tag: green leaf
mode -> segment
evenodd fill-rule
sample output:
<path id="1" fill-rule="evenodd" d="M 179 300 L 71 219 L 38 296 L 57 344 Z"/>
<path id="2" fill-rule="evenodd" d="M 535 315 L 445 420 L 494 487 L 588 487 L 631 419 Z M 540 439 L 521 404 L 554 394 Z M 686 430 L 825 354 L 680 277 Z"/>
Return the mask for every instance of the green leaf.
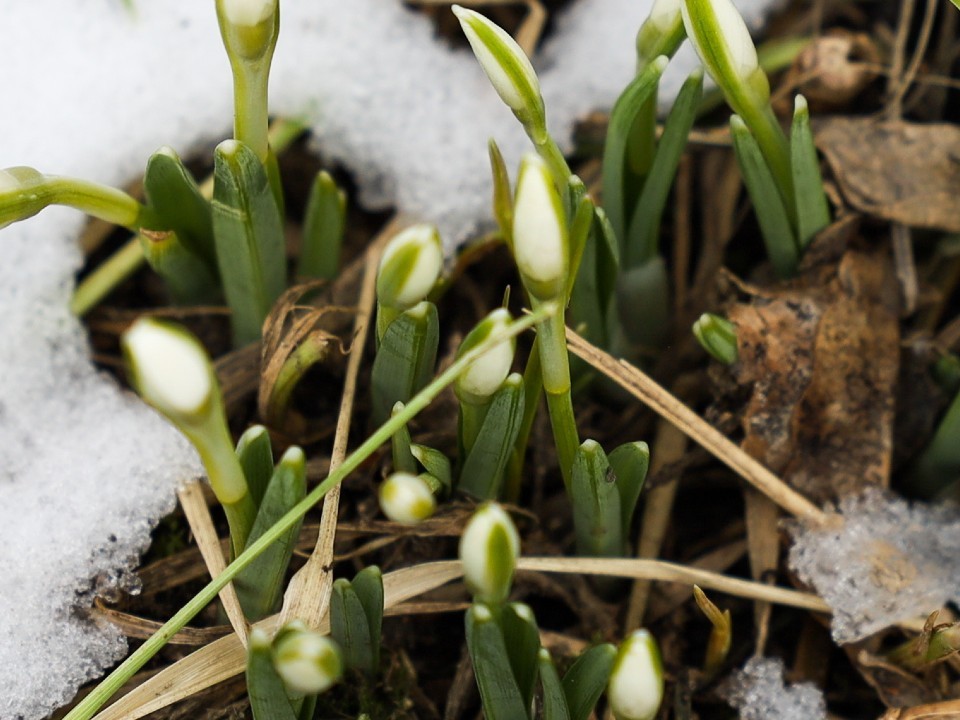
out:
<path id="1" fill-rule="evenodd" d="M 397 402 L 405 403 L 425 385 L 433 374 L 439 340 L 439 324 L 437 310 L 433 304 L 425 301 L 402 313 L 389 325 L 384 333 L 372 367 L 371 380 L 372 409 L 371 424 L 378 427 L 390 417 L 391 410 Z"/>
<path id="2" fill-rule="evenodd" d="M 543 720 L 571 720 L 570 712 L 562 684 L 548 650 L 541 649 L 538 656 L 540 677 L 543 690 Z"/>
<path id="3" fill-rule="evenodd" d="M 751 198 L 764 240 L 769 258 L 778 276 L 782 278 L 792 277 L 795 273 L 799 262 L 799 251 L 789 217 L 773 175 L 768 167 L 758 144 L 742 119 L 734 114 L 730 122 L 734 147 L 746 187 Z"/>
<path id="4" fill-rule="evenodd" d="M 576 451 L 571 477 L 571 494 L 578 555 L 608 557 L 621 555 L 624 548 L 624 538 L 622 529 L 620 496 L 617 487 L 616 480 L 602 447 L 593 440 L 586 440 Z"/>
<path id="5" fill-rule="evenodd" d="M 636 117 L 642 112 L 646 102 L 654 93 L 667 62 L 665 58 L 660 57 L 644 69 L 627 87 L 617 101 L 611 113 L 604 150 L 603 163 L 603 188 L 604 206 L 617 237 L 622 243 L 625 237 L 627 222 L 626 217 L 625 196 L 627 173 L 627 148 Z"/>
<path id="6" fill-rule="evenodd" d="M 791 133 L 791 161 L 797 210 L 797 236 L 801 250 L 807 246 L 816 234 L 830 224 L 830 210 L 824 189 L 823 182 L 811 127 L 807 102 L 802 95 L 797 95 Z"/>
<path id="7" fill-rule="evenodd" d="M 176 233 L 168 231 L 155 231 L 144 229 L 137 235 L 146 261 L 156 273 L 162 277 L 174 303 L 181 305 L 202 304 L 209 304 L 217 301 L 219 297 L 219 284 L 216 276 L 202 260 L 185 247 Z"/>
<path id="8" fill-rule="evenodd" d="M 374 652 L 374 669 L 379 668 L 379 660 L 384 608 L 384 590 L 381 570 L 376 566 L 370 566 L 358 572 L 351 583 L 364 609 L 370 629 Z"/>
<path id="9" fill-rule="evenodd" d="M 346 196 L 337 186 L 331 175 L 325 171 L 320 171 L 315 179 L 310 192 L 303 228 L 302 244 L 298 272 L 301 277 L 329 279 L 333 279 L 338 273 L 346 219 Z"/>
<path id="10" fill-rule="evenodd" d="M 184 246 L 207 264 L 210 272 L 216 275 L 217 256 L 214 238 L 210 203 L 202 195 L 194 177 L 184 165 L 178 155 L 170 147 L 164 147 L 153 154 L 148 161 L 143 181 L 144 192 L 148 203 L 153 209 L 161 225 L 158 229 L 168 229 L 176 232 Z"/>
<path id="11" fill-rule="evenodd" d="M 661 221 L 668 196 L 703 94 L 703 72 L 700 68 L 690 75 L 683 85 L 665 123 L 663 135 L 657 147 L 649 172 L 650 181 L 646 182 L 630 213 L 628 232 L 625 242 L 624 263 L 626 267 L 631 268 L 645 263 L 657 256 Z M 633 199 L 627 199 L 628 205 Z"/>
<path id="12" fill-rule="evenodd" d="M 499 391 L 494 395 L 475 440 L 463 464 L 458 486 L 462 491 L 482 499 L 493 499 L 498 495 L 504 475 L 504 471 L 509 460 L 524 417 L 524 385 L 522 376 L 514 372 L 507 378 Z"/>
<path id="13" fill-rule="evenodd" d="M 219 268 L 225 294 L 231 313 L 234 343 L 238 346 L 260 339 L 263 322 L 275 301 L 284 290 L 286 283 L 285 247 L 281 217 L 264 167 L 252 150 L 236 140 L 222 142 L 215 152 L 215 174 L 213 207 L 213 222 Z"/>
<path id="14" fill-rule="evenodd" d="M 392 452 L 393 468 L 394 472 L 403 472 L 413 474 L 418 473 L 417 461 L 412 453 L 410 432 L 408 426 L 404 425 L 392 436 L 391 446 Z M 404 406 L 402 402 L 397 402 L 394 406 L 392 410 L 391 416 L 402 410 Z"/>
<path id="15" fill-rule="evenodd" d="M 515 680 L 527 707 L 531 705 L 536 685 L 538 670 L 537 654 L 540 648 L 539 630 L 533 613 L 529 606 L 521 603 L 511 603 L 504 607 L 500 619 L 500 624 L 512 672 Z"/>
<path id="16" fill-rule="evenodd" d="M 501 234 L 512 254 L 513 195 L 508 171 L 503 157 L 495 140 L 489 139 L 488 149 L 493 181 L 493 213 L 498 225 Z"/>
<path id="17" fill-rule="evenodd" d="M 607 643 L 592 648 L 584 652 L 567 671 L 563 678 L 562 683 L 570 713 L 570 720 L 587 720 L 604 690 L 607 684 L 617 652 L 615 645 Z"/>
<path id="18" fill-rule="evenodd" d="M 662 257 L 657 256 L 645 264 L 623 271 L 617 279 L 616 302 L 620 327 L 634 350 L 642 354 L 649 354 L 664 346 L 669 335 L 671 308 L 669 280 L 665 263 Z"/>
<path id="19" fill-rule="evenodd" d="M 648 473 L 650 455 L 648 445 L 644 442 L 632 442 L 621 445 L 608 455 L 608 460 L 610 467 L 616 478 L 616 484 L 620 497 L 621 521 L 625 541 L 629 537 L 630 525 L 637 503 Z"/>
<path id="20" fill-rule="evenodd" d="M 342 578 L 334 581 L 330 602 L 330 618 L 331 636 L 342 649 L 346 666 L 371 675 L 376 669 L 374 662 L 374 642 L 364 608 L 351 584 L 348 580 Z"/>
<path id="21" fill-rule="evenodd" d="M 474 603 L 465 615 L 466 640 L 482 702 L 484 717 L 488 720 L 518 720 L 529 718 L 529 707 L 525 702 L 512 672 L 502 632 L 489 607 L 481 603 Z"/>
<path id="22" fill-rule="evenodd" d="M 236 453 L 248 484 L 248 490 L 256 507 L 259 508 L 267 488 L 274 473 L 273 451 L 269 434 L 266 428 L 261 425 L 254 425 L 244 432 L 237 444 Z"/>
<path id="23" fill-rule="evenodd" d="M 443 452 L 414 442 L 411 446 L 411 453 L 432 477 L 436 478 L 448 493 L 452 490 L 453 476 L 451 462 Z"/>
<path id="24" fill-rule="evenodd" d="M 284 585 L 284 579 L 300 529 L 301 519 L 247 566 L 237 577 L 234 584 L 244 613 L 251 622 L 256 622 L 275 611 L 279 603 Z M 306 496 L 305 458 L 302 450 L 294 446 L 289 449 L 278 464 L 269 483 L 245 546 L 250 547 L 293 507 Z"/>
<path id="25" fill-rule="evenodd" d="M 246 675 L 248 695 L 254 720 L 298 720 L 298 716 L 288 696 L 283 682 L 274 669 L 270 640 L 263 631 L 254 630 L 249 638 Z"/>

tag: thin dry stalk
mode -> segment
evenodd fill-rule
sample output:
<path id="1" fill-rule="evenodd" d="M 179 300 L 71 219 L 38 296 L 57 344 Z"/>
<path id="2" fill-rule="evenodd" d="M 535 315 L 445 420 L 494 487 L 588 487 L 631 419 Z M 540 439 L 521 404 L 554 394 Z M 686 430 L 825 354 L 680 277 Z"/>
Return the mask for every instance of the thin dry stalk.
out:
<path id="1" fill-rule="evenodd" d="M 566 333 L 569 348 L 575 354 L 609 377 L 679 429 L 782 508 L 801 519 L 820 525 L 827 521 L 826 514 L 704 420 L 646 374 L 625 361 L 619 361 L 590 343 L 568 327 Z"/>

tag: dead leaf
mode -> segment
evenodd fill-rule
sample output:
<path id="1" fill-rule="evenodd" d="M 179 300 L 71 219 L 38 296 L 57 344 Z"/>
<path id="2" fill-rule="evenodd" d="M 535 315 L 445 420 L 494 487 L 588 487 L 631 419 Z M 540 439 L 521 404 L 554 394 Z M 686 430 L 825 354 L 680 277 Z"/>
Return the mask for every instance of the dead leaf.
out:
<path id="1" fill-rule="evenodd" d="M 948 124 L 922 124 L 853 117 L 832 117 L 815 123 L 817 145 L 826 157 L 844 197 L 851 206 L 866 214 L 914 227 L 960 232 L 960 137 L 960 127 Z"/>
<path id="2" fill-rule="evenodd" d="M 882 57 L 873 40 L 866 33 L 854 33 L 841 28 L 833 28 L 811 42 L 798 54 L 783 83 L 789 87 L 797 87 L 805 96 L 814 112 L 837 109 L 848 104 L 872 82 L 877 78 L 876 68 L 881 64 Z"/>
<path id="3" fill-rule="evenodd" d="M 866 651 L 861 651 L 855 654 L 851 652 L 851 658 L 860 673 L 869 685 L 875 689 L 881 701 L 889 708 L 904 708 L 942 700 L 943 698 L 921 679 L 901 669 Z"/>

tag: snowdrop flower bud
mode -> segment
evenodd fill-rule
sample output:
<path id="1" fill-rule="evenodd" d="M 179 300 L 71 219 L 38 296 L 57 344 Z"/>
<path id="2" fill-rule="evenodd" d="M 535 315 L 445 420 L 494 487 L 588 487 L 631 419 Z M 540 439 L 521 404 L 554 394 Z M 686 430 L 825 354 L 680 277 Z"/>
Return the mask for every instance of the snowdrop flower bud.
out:
<path id="1" fill-rule="evenodd" d="M 636 42 L 639 65 L 638 72 L 643 70 L 648 64 L 661 55 L 672 55 L 681 42 L 684 35 L 683 21 L 681 13 L 682 0 L 655 0 L 648 17 L 642 25 L 638 33 Z"/>
<path id="2" fill-rule="evenodd" d="M 723 91 L 735 112 L 744 114 L 743 107 L 744 103 L 765 104 L 769 101 L 769 85 L 766 76 L 759 67 L 757 52 L 747 27 L 731 0 L 683 0 L 682 16 L 686 31 L 707 70 Z"/>
<path id="3" fill-rule="evenodd" d="M 228 52 L 248 61 L 255 61 L 272 54 L 279 31 L 279 0 L 217 0 L 217 12 L 223 38 Z"/>
<path id="4" fill-rule="evenodd" d="M 532 297 L 542 301 L 557 299 L 564 290 L 569 270 L 569 242 L 567 226 L 560 196 L 555 187 L 547 164 L 536 154 L 526 154 L 522 160 L 517 183 L 512 233 L 514 257 L 525 286 Z"/>
<path id="5" fill-rule="evenodd" d="M 45 180 L 44 176 L 33 168 L 25 167 L 12 167 L 0 171 L 0 229 L 14 222 L 31 217 L 41 211 L 47 205 L 42 196 L 46 193 L 38 192 Z"/>
<path id="6" fill-rule="evenodd" d="M 443 256 L 441 239 L 435 227 L 427 224 L 420 224 L 409 228 L 400 233 L 389 242 L 382 255 L 378 271 L 377 284 L 377 294 L 380 304 L 398 310 L 409 309 L 424 300 L 438 280 L 442 268 Z"/>
<path id="7" fill-rule="evenodd" d="M 318 694 L 326 691 L 340 679 L 343 673 L 343 661 L 337 644 L 330 638 L 308 628 L 300 621 L 293 621 L 279 631 L 273 645 L 273 657 L 275 669 L 289 690 L 303 694 Z"/>
<path id="8" fill-rule="evenodd" d="M 693 332 L 697 339 L 706 351 L 715 359 L 724 364 L 731 365 L 737 361 L 738 355 L 736 326 L 725 318 L 709 313 L 703 313 L 693 326 Z"/>
<path id="9" fill-rule="evenodd" d="M 454 388 L 458 397 L 463 403 L 482 404 L 499 390 L 510 371 L 513 362 L 516 342 L 514 338 L 510 338 L 500 343 L 473 361 L 458 379 Z M 492 312 L 471 331 L 462 342 L 457 355 L 461 356 L 486 340 L 490 335 L 507 327 L 513 318 L 507 309 L 501 308 Z"/>
<path id="10" fill-rule="evenodd" d="M 512 110 L 536 142 L 543 140 L 546 136 L 545 111 L 538 78 L 526 54 L 508 33 L 479 13 L 453 4 L 452 9 L 457 17 L 476 57 L 484 72 L 504 103 Z"/>
<path id="11" fill-rule="evenodd" d="M 461 537 L 459 553 L 463 566 L 465 581 L 478 602 L 499 603 L 504 601 L 509 594 L 520 546 L 519 537 L 516 528 L 508 514 L 497 503 L 486 503 L 476 512 L 468 523 Z"/>
<path id="12" fill-rule="evenodd" d="M 607 689 L 607 694 L 609 706 L 617 720 L 651 720 L 656 716 L 663 697 L 664 685 L 662 664 L 658 648 L 655 641 L 647 630 L 636 630 L 622 644 L 616 656 Z"/>
<path id="13" fill-rule="evenodd" d="M 382 483 L 379 493 L 380 510 L 392 521 L 410 525 L 415 525 L 432 516 L 436 509 L 436 499 L 430 487 L 423 478 L 404 472 L 395 472 Z"/>

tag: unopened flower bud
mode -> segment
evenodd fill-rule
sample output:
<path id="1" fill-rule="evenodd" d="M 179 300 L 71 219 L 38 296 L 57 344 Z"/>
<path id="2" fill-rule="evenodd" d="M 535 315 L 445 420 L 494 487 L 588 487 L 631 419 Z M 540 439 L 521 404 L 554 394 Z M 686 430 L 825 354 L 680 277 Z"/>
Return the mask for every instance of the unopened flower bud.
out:
<path id="1" fill-rule="evenodd" d="M 442 268 L 443 254 L 441 239 L 435 227 L 424 223 L 409 228 L 400 233 L 389 242 L 382 255 L 378 271 L 377 284 L 378 301 L 383 305 L 398 310 L 408 309 L 425 299 L 438 280 Z"/>
<path id="2" fill-rule="evenodd" d="M 553 183 L 552 176 L 546 163 L 537 155 L 527 153 L 522 160 L 517 183 L 513 224 L 513 248 L 515 260 L 526 288 L 533 297 L 542 301 L 555 299 L 563 293 L 569 270 L 569 242 L 567 226 L 560 196 Z"/>
<path id="3" fill-rule="evenodd" d="M 318 694 L 326 691 L 340 679 L 343 673 L 343 662 L 339 648 L 331 638 L 309 629 L 301 621 L 294 621 L 281 629 L 273 643 L 273 660 L 277 673 L 291 691 L 303 694 Z"/>
<path id="4" fill-rule="evenodd" d="M 500 343 L 473 361 L 458 379 L 455 386 L 456 392 L 461 401 L 476 404 L 484 402 L 499 390 L 510 371 L 513 362 L 515 350 L 515 338 L 510 338 Z M 501 308 L 492 312 L 473 329 L 462 342 L 457 355 L 461 356 L 486 340 L 493 333 L 507 327 L 513 319 L 508 310 Z"/>
<path id="5" fill-rule="evenodd" d="M 617 720 L 651 720 L 656 716 L 663 698 L 664 686 L 662 663 L 656 642 L 649 632 L 641 629 L 633 632 L 621 645 L 615 660 L 608 684 L 607 693 L 609 706 Z"/>
<path id="6" fill-rule="evenodd" d="M 520 546 L 519 537 L 516 528 L 508 514 L 497 503 L 486 503 L 476 512 L 468 523 L 461 537 L 459 552 L 464 571 L 465 581 L 478 602 L 499 603 L 504 601 L 509 594 Z"/>
<path id="7" fill-rule="evenodd" d="M 382 483 L 379 493 L 380 508 L 388 518 L 395 522 L 411 525 L 415 525 L 432 516 L 436 509 L 436 499 L 430 487 L 423 478 L 409 473 L 395 472 Z"/>

